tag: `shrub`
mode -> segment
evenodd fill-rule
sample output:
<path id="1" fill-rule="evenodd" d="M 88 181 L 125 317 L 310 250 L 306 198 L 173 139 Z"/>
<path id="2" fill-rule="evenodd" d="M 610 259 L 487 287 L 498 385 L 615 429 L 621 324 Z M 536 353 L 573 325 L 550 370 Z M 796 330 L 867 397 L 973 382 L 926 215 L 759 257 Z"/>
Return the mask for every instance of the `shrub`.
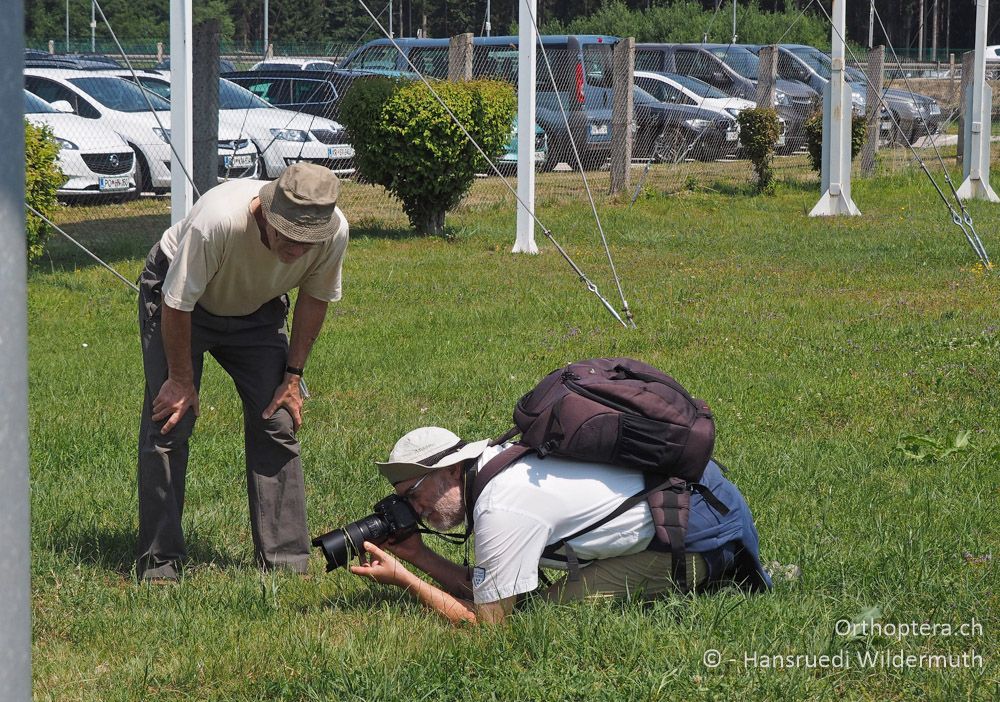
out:
<path id="1" fill-rule="evenodd" d="M 382 185 L 400 200 L 412 226 L 423 233 L 440 233 L 444 227 L 445 214 L 457 205 L 472 185 L 476 172 L 487 168 L 482 156 L 423 83 L 375 79 L 355 82 L 344 98 L 341 114 L 356 152 L 356 167 L 364 180 Z M 512 86 L 502 82 L 484 80 L 457 83 L 443 82 L 435 84 L 435 91 L 491 159 L 500 155 L 509 140 L 516 99 Z"/>
<path id="2" fill-rule="evenodd" d="M 815 111 L 805 122 L 804 126 L 807 138 L 808 154 L 811 168 L 816 171 L 821 171 L 822 163 L 823 117 L 822 109 Z M 866 125 L 864 117 L 852 114 L 851 133 L 851 159 L 853 160 L 861 150 L 866 139 Z"/>
<path id="3" fill-rule="evenodd" d="M 64 177 L 57 165 L 59 146 L 48 127 L 39 127 L 25 121 L 25 201 L 39 212 L 49 218 L 57 206 L 57 189 L 64 181 Z M 48 226 L 40 218 L 28 211 L 26 215 L 26 240 L 28 261 L 40 256 L 44 248 L 45 240 L 50 232 Z"/>
<path id="4" fill-rule="evenodd" d="M 757 180 L 755 186 L 758 193 L 773 193 L 773 162 L 775 145 L 780 135 L 781 127 L 777 112 L 772 108 L 755 108 L 741 111 L 738 118 L 740 129 L 740 142 L 745 155 L 751 160 Z"/>

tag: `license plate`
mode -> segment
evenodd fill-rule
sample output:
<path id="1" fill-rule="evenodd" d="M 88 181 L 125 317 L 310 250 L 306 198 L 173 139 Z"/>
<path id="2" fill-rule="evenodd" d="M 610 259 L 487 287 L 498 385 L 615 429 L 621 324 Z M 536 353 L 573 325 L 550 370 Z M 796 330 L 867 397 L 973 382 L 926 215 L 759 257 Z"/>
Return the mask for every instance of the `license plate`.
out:
<path id="1" fill-rule="evenodd" d="M 534 160 L 537 162 L 545 160 L 546 156 L 546 152 L 542 151 L 535 151 L 534 156 Z"/>
<path id="2" fill-rule="evenodd" d="M 329 146 L 328 149 L 327 158 L 334 159 L 352 158 L 355 154 L 353 147 L 346 145 L 336 145 L 334 146 Z"/>
<path id="3" fill-rule="evenodd" d="M 736 141 L 738 138 L 738 133 L 734 131 L 730 131 L 726 133 L 726 140 L 729 141 Z"/>
<path id="4" fill-rule="evenodd" d="M 225 168 L 245 168 L 253 166 L 253 154 L 240 154 L 238 155 L 228 155 L 224 156 L 224 164 Z"/>
<path id="5" fill-rule="evenodd" d="M 590 124 L 590 132 L 591 136 L 604 136 L 608 135 L 609 131 L 607 124 Z"/>
<path id="6" fill-rule="evenodd" d="M 99 191 L 115 191 L 128 190 L 130 186 L 130 178 L 127 176 L 117 176 L 113 177 L 99 177 Z"/>
<path id="7" fill-rule="evenodd" d="M 785 134 L 780 134 L 777 141 L 777 145 L 782 147 L 785 143 Z"/>

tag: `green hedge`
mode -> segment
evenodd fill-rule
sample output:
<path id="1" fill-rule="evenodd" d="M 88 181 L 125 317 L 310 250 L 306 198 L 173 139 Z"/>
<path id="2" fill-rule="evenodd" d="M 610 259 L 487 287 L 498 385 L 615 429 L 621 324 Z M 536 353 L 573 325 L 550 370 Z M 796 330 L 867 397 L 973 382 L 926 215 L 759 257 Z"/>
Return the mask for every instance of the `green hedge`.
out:
<path id="1" fill-rule="evenodd" d="M 821 171 L 822 163 L 823 117 L 823 113 L 821 109 L 813 113 L 804 123 L 807 140 L 808 155 L 811 168 L 816 171 Z M 853 160 L 861 150 L 866 140 L 866 125 L 864 117 L 852 114 L 851 133 L 851 159 Z"/>
<path id="2" fill-rule="evenodd" d="M 56 193 L 58 188 L 64 181 L 64 177 L 57 165 L 59 146 L 48 127 L 39 127 L 25 121 L 25 202 L 49 219 L 58 205 Z M 45 241 L 50 232 L 50 227 L 29 211 L 26 214 L 26 240 L 28 261 L 39 257 L 43 251 Z"/>
<path id="3" fill-rule="evenodd" d="M 443 230 L 445 214 L 456 206 L 472 185 L 476 173 L 489 169 L 479 152 L 424 84 L 383 78 L 356 80 L 343 99 L 340 114 L 356 152 L 356 166 L 361 179 L 382 185 L 401 201 L 412 226 L 423 233 L 439 233 Z M 498 81 L 481 80 L 465 82 L 439 82 L 434 84 L 435 91 L 491 159 L 501 155 L 509 139 L 517 99 L 512 86 Z"/>
<path id="4" fill-rule="evenodd" d="M 741 111 L 738 117 L 740 128 L 740 143 L 746 157 L 751 160 L 756 176 L 755 189 L 760 193 L 769 193 L 773 191 L 773 162 L 775 146 L 781 132 L 781 125 L 776 111 L 772 108 L 754 108 Z"/>

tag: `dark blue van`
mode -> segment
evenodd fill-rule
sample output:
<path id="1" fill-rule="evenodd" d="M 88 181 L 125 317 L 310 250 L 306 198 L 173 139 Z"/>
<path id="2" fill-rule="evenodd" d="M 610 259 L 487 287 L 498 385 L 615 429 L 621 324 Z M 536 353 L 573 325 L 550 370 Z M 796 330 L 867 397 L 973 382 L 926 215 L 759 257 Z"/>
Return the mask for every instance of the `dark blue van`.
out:
<path id="1" fill-rule="evenodd" d="M 541 48 L 537 52 L 536 75 L 536 122 L 545 130 L 548 140 L 548 156 L 544 162 L 549 170 L 561 161 L 575 166 L 566 120 L 572 133 L 585 168 L 600 168 L 608 158 L 611 141 L 611 51 L 618 38 L 598 35 L 549 35 L 540 37 L 555 78 L 554 87 Z M 519 38 L 515 36 L 475 37 L 473 41 L 473 76 L 505 80 L 516 85 L 518 76 L 518 58 Z M 447 78 L 449 39 L 399 38 L 396 42 L 416 68 L 427 77 Z M 350 53 L 340 64 L 341 68 L 371 71 L 413 71 L 389 40 L 381 39 L 369 42 Z M 565 122 L 559 103 L 567 113 Z"/>

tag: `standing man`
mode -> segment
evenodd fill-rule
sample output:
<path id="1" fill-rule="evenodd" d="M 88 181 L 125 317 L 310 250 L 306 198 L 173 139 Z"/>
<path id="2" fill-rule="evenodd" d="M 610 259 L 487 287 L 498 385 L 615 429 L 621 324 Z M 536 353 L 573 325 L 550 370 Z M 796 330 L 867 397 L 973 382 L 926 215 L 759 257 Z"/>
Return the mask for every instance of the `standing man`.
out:
<path id="1" fill-rule="evenodd" d="M 302 423 L 300 383 L 310 350 L 323 325 L 328 304 L 341 298 L 341 267 L 348 241 L 348 223 L 337 205 L 339 181 L 326 167 L 300 162 L 287 168 L 276 181 L 233 180 L 219 185 L 202 196 L 185 219 L 166 230 L 150 252 L 139 280 L 139 319 L 146 386 L 139 434 L 137 577 L 141 580 L 175 580 L 186 554 L 181 526 L 189 439 L 199 412 L 199 390 L 205 351 L 211 354 L 232 378 L 243 402 L 247 483 L 252 533 L 257 561 L 263 567 L 306 572 L 309 550 L 303 476 L 296 433 Z M 289 289 L 298 288 L 290 344 L 286 330 Z"/>

